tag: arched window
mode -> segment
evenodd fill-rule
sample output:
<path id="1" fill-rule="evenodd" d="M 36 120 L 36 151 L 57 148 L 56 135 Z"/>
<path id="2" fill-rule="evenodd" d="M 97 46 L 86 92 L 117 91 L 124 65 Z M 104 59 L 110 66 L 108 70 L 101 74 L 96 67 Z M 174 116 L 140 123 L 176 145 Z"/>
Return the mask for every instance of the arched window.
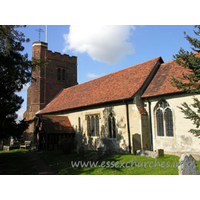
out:
<path id="1" fill-rule="evenodd" d="M 169 104 L 164 100 L 161 101 L 156 104 L 155 109 L 156 127 L 157 135 L 160 136 L 167 136 L 172 137 L 174 135 L 173 130 L 173 116 L 171 108 Z"/>
<path id="2" fill-rule="evenodd" d="M 99 114 L 92 114 L 90 115 L 86 115 L 87 125 L 87 130 L 88 136 L 99 136 Z"/>
<path id="3" fill-rule="evenodd" d="M 116 138 L 116 130 L 115 119 L 112 113 L 111 113 L 108 118 L 108 127 L 109 137 L 112 138 Z"/>

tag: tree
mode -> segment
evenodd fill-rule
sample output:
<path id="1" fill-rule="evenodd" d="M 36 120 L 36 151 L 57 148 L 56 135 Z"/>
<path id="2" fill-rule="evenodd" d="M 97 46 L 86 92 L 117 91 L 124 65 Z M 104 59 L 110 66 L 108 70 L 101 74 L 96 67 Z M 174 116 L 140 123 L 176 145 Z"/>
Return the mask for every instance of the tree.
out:
<path id="1" fill-rule="evenodd" d="M 193 95 L 198 94 L 200 94 L 200 59 L 199 55 L 200 51 L 200 40 L 191 37 L 184 32 L 185 38 L 190 42 L 192 51 L 190 52 L 186 51 L 181 48 L 177 54 L 173 56 L 178 64 L 184 68 L 186 68 L 188 72 L 186 73 L 182 73 L 182 77 L 177 77 L 176 79 L 173 75 L 172 80 L 172 84 L 176 87 L 184 92 L 189 93 Z M 194 98 L 194 102 L 191 106 L 184 102 L 181 107 L 179 107 L 184 114 L 186 119 L 190 119 L 196 127 L 196 129 L 191 129 L 188 131 L 192 133 L 196 136 L 200 136 L 200 130 L 198 129 L 200 125 L 200 102 L 198 98 Z M 194 27 L 198 30 L 194 32 L 196 36 L 200 36 L 200 25 Z"/>
<path id="2" fill-rule="evenodd" d="M 31 75 L 32 63 L 28 58 L 27 54 L 22 55 L 24 48 L 22 45 L 25 42 L 29 42 L 29 39 L 26 39 L 24 34 L 18 31 L 22 26 L 5 25 L 1 25 L 0 28 L 0 92 L 0 139 L 4 138 L 8 138 L 10 136 L 17 136 L 21 134 L 28 127 L 28 123 L 22 120 L 18 123 L 16 121 L 17 116 L 16 112 L 20 109 L 23 102 L 23 98 L 19 96 L 15 93 L 22 90 L 24 84 L 28 83 L 31 79 Z"/>

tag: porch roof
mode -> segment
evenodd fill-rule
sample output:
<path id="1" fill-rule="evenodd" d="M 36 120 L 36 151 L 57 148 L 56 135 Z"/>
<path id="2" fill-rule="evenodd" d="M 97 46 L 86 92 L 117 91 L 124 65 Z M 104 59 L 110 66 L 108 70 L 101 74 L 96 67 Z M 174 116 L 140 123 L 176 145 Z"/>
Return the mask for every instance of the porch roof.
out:
<path id="1" fill-rule="evenodd" d="M 67 116 L 63 116 L 49 115 L 43 115 L 42 117 L 41 115 L 42 126 L 47 134 L 50 133 L 63 133 L 74 134 L 75 132 Z"/>

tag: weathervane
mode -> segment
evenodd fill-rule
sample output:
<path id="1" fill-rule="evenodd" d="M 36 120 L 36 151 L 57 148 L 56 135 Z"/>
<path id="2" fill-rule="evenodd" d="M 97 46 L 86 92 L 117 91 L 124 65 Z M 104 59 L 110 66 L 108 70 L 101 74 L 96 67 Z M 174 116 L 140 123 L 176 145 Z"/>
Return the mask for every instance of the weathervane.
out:
<path id="1" fill-rule="evenodd" d="M 39 28 L 35 30 L 39 32 L 39 42 L 40 40 L 40 33 L 45 31 L 42 30 L 44 29 Z"/>

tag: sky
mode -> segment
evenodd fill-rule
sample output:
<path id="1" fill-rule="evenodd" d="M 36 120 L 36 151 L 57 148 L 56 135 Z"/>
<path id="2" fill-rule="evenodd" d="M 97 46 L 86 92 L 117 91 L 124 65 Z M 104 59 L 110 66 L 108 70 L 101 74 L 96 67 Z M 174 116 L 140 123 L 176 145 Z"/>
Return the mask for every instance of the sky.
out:
<path id="1" fill-rule="evenodd" d="M 47 37 L 48 49 L 54 52 L 59 52 L 71 55 L 77 56 L 77 73 L 78 83 L 80 84 L 91 80 L 120 70 L 152 59 L 161 56 L 165 63 L 173 59 L 173 55 L 177 54 L 181 47 L 186 50 L 190 51 L 190 44 L 184 37 L 184 31 L 189 35 L 195 37 L 193 32 L 195 26 L 191 25 L 104 25 L 47 25 Z M 27 25 L 26 28 L 19 28 L 31 42 L 23 44 L 25 48 L 24 53 L 28 53 L 30 60 L 32 56 L 32 43 L 39 40 L 39 32 L 37 31 L 39 28 L 43 30 L 40 34 L 40 40 L 46 42 L 46 25 Z M 27 89 L 29 85 L 28 83 L 18 95 L 24 97 L 24 102 L 21 108 L 18 112 L 18 119 L 22 119 L 23 114 L 26 110 Z"/>

